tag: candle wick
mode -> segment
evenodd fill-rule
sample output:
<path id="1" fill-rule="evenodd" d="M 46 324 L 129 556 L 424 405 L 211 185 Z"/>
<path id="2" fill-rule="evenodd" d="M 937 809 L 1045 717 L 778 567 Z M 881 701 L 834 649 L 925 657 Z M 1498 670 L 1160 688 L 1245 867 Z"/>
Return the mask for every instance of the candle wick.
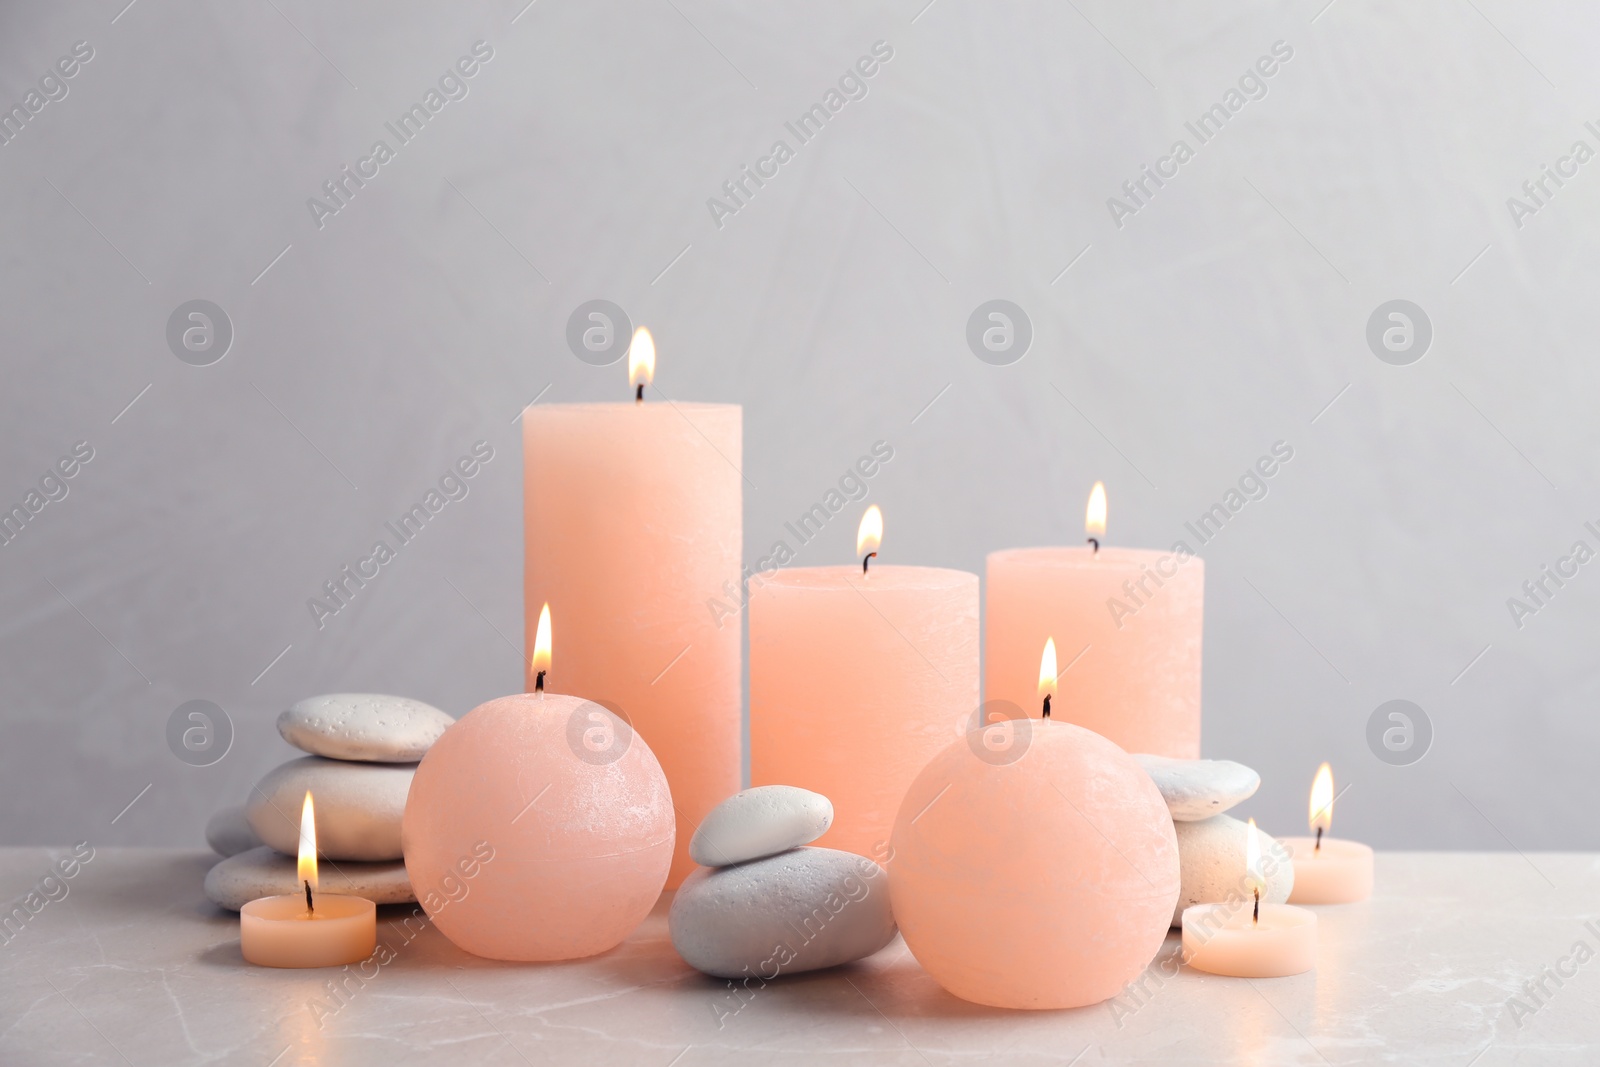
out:
<path id="1" fill-rule="evenodd" d="M 539 670 L 536 675 L 534 691 L 542 696 L 545 686 L 546 670 Z"/>
<path id="2" fill-rule="evenodd" d="M 1258 887 L 1254 892 L 1253 925 L 1258 924 L 1259 920 L 1260 891 Z"/>
<path id="3" fill-rule="evenodd" d="M 311 887 L 308 879 L 304 883 L 306 901 L 308 913 L 314 913 L 314 907 Z"/>
<path id="4" fill-rule="evenodd" d="M 1316 829 L 1316 840 L 1314 848 L 1314 852 L 1320 852 L 1320 847 L 1323 834 L 1323 828 L 1319 825 Z"/>
<path id="5" fill-rule="evenodd" d="M 868 565 L 870 560 L 879 554 L 875 551 L 866 554 L 862 561 L 862 572 L 865 577 L 868 572 Z"/>
<path id="6" fill-rule="evenodd" d="M 1088 537 L 1087 541 L 1093 548 L 1093 552 L 1097 554 L 1100 547 L 1099 539 L 1094 537 Z"/>
<path id="7" fill-rule="evenodd" d="M 644 397 L 644 382 L 637 383 L 635 398 L 637 404 L 642 404 Z"/>
<path id="8" fill-rule="evenodd" d="M 1050 694 L 1046 694 L 1043 699 L 1042 716 L 1043 719 L 1049 719 L 1051 714 L 1051 706 L 1052 698 Z"/>

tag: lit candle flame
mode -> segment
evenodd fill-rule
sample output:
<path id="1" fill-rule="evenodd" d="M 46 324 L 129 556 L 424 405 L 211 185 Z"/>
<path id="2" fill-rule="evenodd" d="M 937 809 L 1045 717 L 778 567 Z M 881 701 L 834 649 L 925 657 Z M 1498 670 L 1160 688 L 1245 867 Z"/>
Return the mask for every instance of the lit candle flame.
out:
<path id="1" fill-rule="evenodd" d="M 1246 840 L 1246 879 L 1251 890 L 1258 895 L 1265 891 L 1265 878 L 1263 873 L 1259 835 L 1254 819 L 1248 821 Z"/>
<path id="2" fill-rule="evenodd" d="M 883 535 L 883 518 L 881 510 L 878 505 L 871 505 L 862 517 L 858 530 L 856 555 L 860 556 L 878 551 Z"/>
<path id="3" fill-rule="evenodd" d="M 314 891 L 318 886 L 318 871 L 314 808 L 311 792 L 307 791 L 303 802 L 300 826 L 298 853 L 298 877 L 302 884 L 308 884 Z"/>
<path id="4" fill-rule="evenodd" d="M 1058 673 L 1056 648 L 1052 637 L 1047 639 L 1042 653 L 1039 671 L 1038 688 L 1038 698 L 1048 706 L 1048 702 L 1056 695 Z"/>
<path id="5" fill-rule="evenodd" d="M 1310 794 L 1309 817 L 1310 828 L 1320 836 L 1331 831 L 1331 821 L 1334 798 L 1334 785 L 1330 765 L 1324 761 L 1317 771 Z"/>
<path id="6" fill-rule="evenodd" d="M 634 331 L 628 352 L 628 368 L 630 389 L 652 384 L 655 371 L 656 353 L 653 338 L 648 328 L 641 326 Z"/>
<path id="7" fill-rule="evenodd" d="M 542 608 L 537 625 L 534 649 L 531 664 L 539 691 L 542 691 L 543 676 L 550 668 L 552 656 L 552 643 L 550 609 L 549 604 L 545 603 Z"/>
<path id="8" fill-rule="evenodd" d="M 1097 481 L 1093 487 L 1087 504 L 1085 524 L 1086 537 L 1097 542 L 1104 539 L 1107 526 L 1107 502 L 1104 484 Z"/>

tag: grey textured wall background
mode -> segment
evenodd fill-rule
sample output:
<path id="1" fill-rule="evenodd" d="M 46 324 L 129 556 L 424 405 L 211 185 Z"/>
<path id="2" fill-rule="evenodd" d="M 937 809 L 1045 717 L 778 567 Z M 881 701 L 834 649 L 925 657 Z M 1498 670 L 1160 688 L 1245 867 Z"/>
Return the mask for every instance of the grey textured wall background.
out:
<path id="1" fill-rule="evenodd" d="M 1517 226 L 1505 202 L 1581 142 L 1600 149 L 1600 76 L 1592 6 L 1473 0 L 1193 4 L 903 2 L 757 5 L 701 0 L 431 4 L 116 1 L 0 9 L 0 105 L 18 103 L 81 40 L 94 55 L 0 150 L 0 502 L 9 509 L 79 440 L 94 456 L 0 553 L 0 842 L 198 843 L 204 818 L 289 754 L 271 723 L 292 699 L 328 690 L 393 690 L 460 712 L 520 685 L 520 406 L 625 396 L 624 369 L 582 364 L 563 342 L 568 315 L 586 299 L 610 298 L 657 333 L 661 394 L 746 405 L 746 555 L 752 562 L 878 438 L 896 450 L 870 491 L 888 517 L 884 558 L 978 569 L 994 547 L 1079 540 L 1088 486 L 1107 481 L 1113 541 L 1167 547 L 1280 439 L 1295 455 L 1201 552 L 1208 565 L 1205 750 L 1259 767 L 1266 783 L 1247 810 L 1274 832 L 1299 832 L 1312 771 L 1326 758 L 1344 785 L 1335 831 L 1383 846 L 1545 849 L 1600 847 L 1590 797 L 1600 692 L 1593 638 L 1600 564 L 1585 565 L 1518 629 L 1506 604 L 1600 520 L 1594 470 L 1600 161 L 1586 161 Z M 305 603 L 482 438 L 496 458 L 349 606 L 318 629 Z M 705 201 L 760 156 L 878 40 L 894 58 L 735 215 L 714 223 Z M 306 205 L 481 40 L 494 56 L 320 228 Z M 218 702 L 237 730 L 228 756 L 200 769 L 174 759 L 163 734 L 174 707 L 194 698 Z M 964 341 L 968 315 L 993 297 L 1016 301 L 1032 320 L 1032 349 L 1010 367 L 980 363 Z M 226 358 L 203 368 L 176 359 L 164 336 L 173 309 L 199 297 L 223 307 L 236 334 Z M 1380 362 L 1364 338 L 1373 309 L 1396 297 L 1420 304 L 1434 327 L 1426 357 L 1406 367 Z M 1425 759 L 1399 767 L 1379 760 L 1365 734 L 1374 708 L 1397 697 L 1422 707 L 1435 732 Z M 1185 130 L 1281 40 L 1294 54 L 1207 144 Z M 1195 154 L 1119 228 L 1106 202 L 1182 138 Z M 849 559 L 855 509 L 800 552 L 801 565 Z"/>

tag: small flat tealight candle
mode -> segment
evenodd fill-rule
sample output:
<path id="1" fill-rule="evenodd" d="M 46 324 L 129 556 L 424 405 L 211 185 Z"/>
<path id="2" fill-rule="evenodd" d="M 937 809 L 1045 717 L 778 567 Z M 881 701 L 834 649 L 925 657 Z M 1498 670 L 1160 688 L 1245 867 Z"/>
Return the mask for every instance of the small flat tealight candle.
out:
<path id="1" fill-rule="evenodd" d="M 1248 978 L 1279 977 L 1303 973 L 1315 967 L 1317 922 L 1315 913 L 1286 904 L 1261 904 L 1257 913 L 1251 902 L 1191 905 L 1182 916 L 1182 959 L 1191 967 L 1214 974 Z"/>
<path id="2" fill-rule="evenodd" d="M 1247 835 L 1246 873 L 1255 899 L 1189 906 L 1182 915 L 1182 959 L 1187 965 L 1213 974 L 1247 978 L 1281 977 L 1303 973 L 1315 968 L 1317 941 L 1317 918 L 1311 911 L 1285 904 L 1260 904 L 1259 895 L 1263 884 L 1257 831 L 1252 818 Z"/>
<path id="3" fill-rule="evenodd" d="M 316 894 L 317 870 L 313 799 L 308 791 L 303 802 L 299 848 L 299 872 L 305 892 L 264 897 L 245 903 L 241 909 L 241 951 L 246 960 L 257 965 L 284 968 L 310 968 L 342 966 L 370 958 L 376 947 L 376 905 L 370 900 L 346 895 Z"/>
<path id="4" fill-rule="evenodd" d="M 241 950 L 246 960 L 257 965 L 284 968 L 309 968 L 337 966 L 360 962 L 371 956 L 376 946 L 376 913 L 373 901 L 351 896 L 324 894 L 314 896 L 314 909 L 308 911 L 305 898 L 300 894 L 265 897 L 245 903 L 241 909 Z"/>
<path id="5" fill-rule="evenodd" d="M 1330 836 L 1334 791 L 1330 765 L 1325 762 L 1319 769 L 1313 784 L 1310 808 L 1310 824 L 1315 836 L 1281 839 L 1293 859 L 1294 882 L 1289 901 L 1293 904 L 1329 904 L 1352 903 L 1368 899 L 1372 893 L 1374 881 L 1374 854 L 1372 848 L 1359 842 L 1335 839 Z"/>

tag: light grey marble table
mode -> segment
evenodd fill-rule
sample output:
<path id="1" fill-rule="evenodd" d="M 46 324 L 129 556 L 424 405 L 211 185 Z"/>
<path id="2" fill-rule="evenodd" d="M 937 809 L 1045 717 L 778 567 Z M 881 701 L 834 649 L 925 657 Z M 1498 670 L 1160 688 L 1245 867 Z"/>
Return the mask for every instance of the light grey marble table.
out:
<path id="1" fill-rule="evenodd" d="M 1379 854 L 1376 899 L 1360 905 L 1320 908 L 1320 960 L 1314 974 L 1251 982 L 1209 976 L 1175 966 L 1177 939 L 1171 936 L 1138 993 L 1073 1011 L 1026 1013 L 984 1009 L 947 996 L 915 963 L 900 940 L 855 967 L 787 978 L 744 996 L 689 970 L 670 948 L 663 904 L 622 947 L 600 958 L 560 965 L 511 965 L 474 958 L 456 949 L 428 925 L 409 937 L 400 923 L 410 908 L 382 909 L 379 935 L 394 957 L 365 980 L 353 971 L 277 971 L 247 966 L 239 955 L 237 917 L 211 906 L 200 893 L 203 874 L 216 857 L 198 851 L 101 849 L 36 915 L 6 924 L 0 949 L 0 1064 L 257 1065 L 606 1064 L 687 1067 L 713 1063 L 808 1064 L 820 1059 L 935 1066 L 986 1062 L 1208 1064 L 1596 1064 L 1600 1058 L 1600 891 L 1600 856 L 1563 854 Z M 68 850 L 0 849 L 0 902 L 22 899 Z"/>

